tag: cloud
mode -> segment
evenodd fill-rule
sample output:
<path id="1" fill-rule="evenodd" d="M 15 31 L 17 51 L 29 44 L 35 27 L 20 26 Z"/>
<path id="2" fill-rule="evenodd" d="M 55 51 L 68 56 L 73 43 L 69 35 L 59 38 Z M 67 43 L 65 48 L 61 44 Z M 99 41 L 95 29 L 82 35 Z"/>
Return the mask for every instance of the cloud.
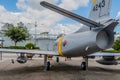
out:
<path id="1" fill-rule="evenodd" d="M 5 7 L 0 5 L 0 12 L 3 12 L 7 10 L 4 8 Z"/>
<path id="2" fill-rule="evenodd" d="M 18 0 L 18 2 L 16 4 L 17 8 L 21 11 L 19 12 L 12 12 L 8 11 L 3 7 L 5 6 L 0 5 L 0 22 L 6 22 L 15 24 L 19 22 L 22 22 L 26 24 L 26 26 L 29 22 L 30 23 L 32 24 L 27 27 L 31 26 L 31 30 L 30 28 L 31 33 L 34 33 L 34 25 L 37 20 L 37 26 L 38 24 L 37 31 L 39 33 L 45 31 L 49 31 L 54 32 L 54 30 L 57 34 L 57 32 L 61 32 L 62 29 L 65 30 L 66 33 L 70 33 L 72 30 L 72 32 L 76 30 L 78 25 L 78 24 L 74 23 L 76 24 L 69 24 L 71 23 L 63 24 L 58 23 L 63 20 L 64 20 L 64 17 L 59 14 L 42 7 L 41 5 L 40 7 L 40 1 L 44 1 L 42 0 Z M 49 2 L 56 5 L 57 4 L 59 6 L 69 10 L 76 10 L 81 6 L 87 6 L 89 1 L 90 0 L 43 0 Z M 68 4 L 69 2 L 69 6 Z M 45 25 L 42 25 L 43 24 Z M 80 24 L 79 25 L 80 27 Z"/>
<path id="3" fill-rule="evenodd" d="M 44 9 L 41 5 L 40 7 L 40 2 L 43 1 L 43 0 L 34 0 L 36 1 L 32 0 L 29 0 L 28 2 L 28 6 L 32 8 L 33 9 L 40 10 L 40 11 Z M 44 0 L 45 1 L 49 2 L 50 3 L 54 4 L 58 2 L 58 0 Z"/>
<path id="4" fill-rule="evenodd" d="M 16 4 L 17 8 L 22 10 L 26 10 L 28 8 L 25 2 L 25 0 L 18 0 L 18 2 Z"/>
<path id="5" fill-rule="evenodd" d="M 119 11 L 116 17 L 116 19 L 120 19 L 120 13 Z"/>
<path id="6" fill-rule="evenodd" d="M 59 6 L 68 10 L 75 10 L 79 8 L 81 6 L 87 6 L 89 1 L 90 0 L 62 0 L 60 5 Z"/>
<path id="7" fill-rule="evenodd" d="M 54 28 L 50 30 L 50 33 L 53 34 L 59 34 L 63 33 L 66 34 L 70 34 L 76 31 L 81 28 L 83 27 L 81 26 L 83 25 L 79 24 L 75 23 L 77 24 L 57 24 L 57 25 L 53 27 Z M 79 26 L 79 27 L 78 28 L 78 26 Z"/>

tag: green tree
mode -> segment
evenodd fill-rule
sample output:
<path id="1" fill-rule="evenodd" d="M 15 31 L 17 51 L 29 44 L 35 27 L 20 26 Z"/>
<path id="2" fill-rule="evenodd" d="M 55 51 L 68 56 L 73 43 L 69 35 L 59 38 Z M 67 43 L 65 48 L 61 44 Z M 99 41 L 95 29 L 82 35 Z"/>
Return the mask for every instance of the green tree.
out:
<path id="1" fill-rule="evenodd" d="M 117 50 L 118 52 L 120 49 L 120 37 L 118 37 L 114 43 L 113 45 L 113 49 Z"/>
<path id="2" fill-rule="evenodd" d="M 14 41 L 16 47 L 17 42 L 25 41 L 29 36 L 29 34 L 27 28 L 20 26 L 13 26 L 9 27 L 6 31 L 4 31 L 5 36 L 9 37 L 12 41 Z"/>

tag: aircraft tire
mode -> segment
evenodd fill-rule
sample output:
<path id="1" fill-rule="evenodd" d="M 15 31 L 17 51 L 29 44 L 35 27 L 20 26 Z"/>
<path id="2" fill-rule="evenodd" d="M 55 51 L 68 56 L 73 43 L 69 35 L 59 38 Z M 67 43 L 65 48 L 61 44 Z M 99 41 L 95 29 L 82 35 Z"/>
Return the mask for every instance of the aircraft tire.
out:
<path id="1" fill-rule="evenodd" d="M 81 68 L 82 70 L 86 70 L 86 62 L 82 62 L 81 64 Z"/>
<path id="2" fill-rule="evenodd" d="M 56 57 L 56 62 L 59 63 L 59 57 Z"/>
<path id="3" fill-rule="evenodd" d="M 47 66 L 46 70 L 49 71 L 50 69 L 50 60 L 49 62 L 48 60 L 47 64 L 46 68 Z"/>

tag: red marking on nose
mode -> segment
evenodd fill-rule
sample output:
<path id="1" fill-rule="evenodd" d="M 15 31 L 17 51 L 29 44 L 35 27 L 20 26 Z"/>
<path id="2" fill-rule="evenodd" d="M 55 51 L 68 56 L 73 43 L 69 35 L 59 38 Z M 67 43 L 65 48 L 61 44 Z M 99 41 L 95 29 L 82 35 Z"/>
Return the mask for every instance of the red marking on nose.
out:
<path id="1" fill-rule="evenodd" d="M 64 40 L 63 42 L 63 46 L 65 46 L 67 44 L 67 40 Z"/>

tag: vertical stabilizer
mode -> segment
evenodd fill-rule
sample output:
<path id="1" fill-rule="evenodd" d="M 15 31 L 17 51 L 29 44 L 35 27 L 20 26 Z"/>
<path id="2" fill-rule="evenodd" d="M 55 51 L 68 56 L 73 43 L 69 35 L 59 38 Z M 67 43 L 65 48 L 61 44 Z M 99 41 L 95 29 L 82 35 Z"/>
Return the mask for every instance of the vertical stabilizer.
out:
<path id="1" fill-rule="evenodd" d="M 92 7 L 89 17 L 89 19 L 93 20 L 97 22 L 101 22 L 100 23 L 105 21 L 109 19 L 110 19 L 110 15 L 111 1 L 113 0 L 92 0 Z"/>

